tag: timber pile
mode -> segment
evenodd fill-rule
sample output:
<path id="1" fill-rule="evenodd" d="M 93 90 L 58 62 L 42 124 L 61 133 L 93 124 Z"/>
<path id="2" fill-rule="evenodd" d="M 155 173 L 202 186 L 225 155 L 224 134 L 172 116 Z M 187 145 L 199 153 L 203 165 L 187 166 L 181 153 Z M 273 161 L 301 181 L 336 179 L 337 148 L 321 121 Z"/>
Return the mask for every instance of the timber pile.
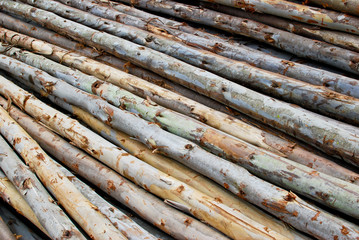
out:
<path id="1" fill-rule="evenodd" d="M 19 220 L 9 228 L 6 223 L 18 217 L 0 205 L 0 239 L 9 239 L 227 239 L 359 239 L 359 127 L 359 17 L 357 0 L 309 0 L 309 4 L 323 5 L 325 9 L 283 0 L 254 0 L 240 1 L 222 0 L 198 1 L 192 5 L 171 1 L 138 0 L 134 1 L 73 0 L 0 0 L 0 195 L 3 200 L 31 223 L 37 234 Z"/>

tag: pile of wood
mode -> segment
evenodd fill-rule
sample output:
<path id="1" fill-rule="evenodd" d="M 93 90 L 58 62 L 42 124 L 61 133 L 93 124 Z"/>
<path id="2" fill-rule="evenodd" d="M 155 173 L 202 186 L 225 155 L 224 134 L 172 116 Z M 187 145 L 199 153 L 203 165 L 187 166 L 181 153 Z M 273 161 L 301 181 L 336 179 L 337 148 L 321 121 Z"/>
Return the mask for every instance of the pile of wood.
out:
<path id="1" fill-rule="evenodd" d="M 293 0 L 253 0 L 237 1 L 225 0 L 197 1 L 189 5 L 172 1 L 138 0 L 132 1 L 79 0 L 0 0 L 0 197 L 9 205 L 0 209 L 0 239 L 214 239 L 359 239 L 359 142 L 359 4 L 354 0 L 309 0 L 305 4 L 322 4 L 318 7 L 308 6 Z M 10 206 L 25 218 L 12 225 L 10 219 L 18 218 Z"/>

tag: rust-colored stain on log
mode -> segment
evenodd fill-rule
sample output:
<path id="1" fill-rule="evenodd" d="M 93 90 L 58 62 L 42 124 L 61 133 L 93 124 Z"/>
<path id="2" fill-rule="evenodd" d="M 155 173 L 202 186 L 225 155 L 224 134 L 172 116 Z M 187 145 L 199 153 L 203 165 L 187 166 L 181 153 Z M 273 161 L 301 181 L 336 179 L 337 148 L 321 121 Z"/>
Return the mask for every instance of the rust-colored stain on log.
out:
<path id="1" fill-rule="evenodd" d="M 182 185 L 180 186 L 176 189 L 177 192 L 180 193 L 184 190 L 184 186 Z"/>
<path id="2" fill-rule="evenodd" d="M 107 181 L 107 189 L 110 190 L 115 191 L 116 189 L 114 182 L 112 180 L 108 180 L 110 181 Z"/>
<path id="3" fill-rule="evenodd" d="M 342 234 L 345 235 L 349 234 L 349 232 L 347 228 L 343 225 L 341 231 Z"/>
<path id="4" fill-rule="evenodd" d="M 193 219 L 187 218 L 186 219 L 184 222 L 184 223 L 186 226 L 187 228 L 193 221 Z"/>

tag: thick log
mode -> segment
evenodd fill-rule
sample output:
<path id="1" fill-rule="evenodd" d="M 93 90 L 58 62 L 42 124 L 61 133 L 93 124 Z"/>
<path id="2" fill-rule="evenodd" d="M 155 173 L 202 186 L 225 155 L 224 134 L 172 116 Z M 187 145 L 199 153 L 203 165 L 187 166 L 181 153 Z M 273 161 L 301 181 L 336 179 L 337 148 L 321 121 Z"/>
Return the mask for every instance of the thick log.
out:
<path id="1" fill-rule="evenodd" d="M 55 196 L 58 201 L 89 235 L 91 237 L 95 239 L 126 239 L 117 228 L 116 229 L 108 219 L 98 212 L 97 208 L 87 200 L 65 176 L 61 172 L 47 155 L 38 145 L 8 114 L 3 108 L 0 108 L 0 130 L 2 135 L 10 142 L 16 150 L 24 159 L 30 167 L 30 168 L 34 170 L 39 177 Z M 50 230 L 46 230 L 50 233 Z"/>
<path id="2" fill-rule="evenodd" d="M 359 41 L 357 36 L 347 33 L 331 30 L 324 29 L 319 27 L 286 19 L 271 15 L 262 13 L 257 13 L 249 12 L 226 6 L 206 2 L 202 2 L 201 6 L 215 10 L 221 12 L 239 17 L 249 19 L 269 25 L 273 27 L 277 28 L 314 39 L 327 42 L 340 47 L 359 52 Z"/>
<path id="3" fill-rule="evenodd" d="M 200 49 L 194 48 L 172 38 L 168 38 L 113 21 L 100 18 L 86 12 L 90 12 L 105 17 L 110 17 L 115 20 L 117 11 L 95 4 L 90 0 L 86 1 L 72 0 L 60 0 L 86 11 L 78 10 L 56 2 L 42 1 L 36 1 L 35 6 L 54 12 L 62 16 L 99 30 L 108 32 L 136 43 L 167 54 L 181 60 L 194 65 L 211 71 L 217 74 L 249 87 L 286 101 L 297 104 L 306 108 L 350 123 L 359 124 L 359 116 L 355 113 L 359 107 L 359 100 L 333 92 L 326 88 L 321 86 L 317 86 L 276 74 L 254 67 L 249 64 L 242 62 L 222 57 L 216 54 Z"/>
<path id="4" fill-rule="evenodd" d="M 247 62 L 254 66 L 300 80 L 316 85 L 324 86 L 332 90 L 354 97 L 359 98 L 359 81 L 345 76 L 302 64 L 297 62 L 282 59 L 252 48 L 245 46 L 244 44 L 236 45 L 231 42 L 220 41 L 220 39 L 212 39 L 206 36 L 198 37 L 194 32 L 183 30 L 178 27 L 179 21 L 176 26 L 172 21 L 162 17 L 144 12 L 128 6 L 124 7 L 115 3 L 111 3 L 111 7 L 121 12 L 122 14 L 106 12 L 107 18 L 118 21 L 122 23 L 130 25 L 170 37 L 166 32 L 176 37 L 176 40 L 180 40 L 187 44 L 214 52 L 225 57 Z M 357 41 L 357 37 L 351 37 L 348 44 L 353 45 Z M 163 33 L 156 28 L 151 27 L 151 24 L 167 31 Z M 137 17 L 137 19 L 131 18 L 126 14 Z M 242 11 L 235 9 L 234 14 Z M 342 38 L 345 33 L 341 33 L 339 38 Z M 272 23 L 278 23 L 277 19 L 276 21 L 269 21 Z M 242 12 L 252 16 L 252 13 Z M 333 39 L 331 32 L 329 39 Z M 167 24 L 166 20 L 171 22 Z M 358 48 L 359 50 L 359 41 Z"/>
<path id="5" fill-rule="evenodd" d="M 352 131 L 345 133 L 340 124 L 332 124 L 330 120 L 323 118 L 294 106 L 267 97 L 233 83 L 210 73 L 196 68 L 160 53 L 145 48 L 105 33 L 100 32 L 61 18 L 51 13 L 22 4 L 6 1 L 2 1 L 0 4 L 14 4 L 17 6 L 11 10 L 20 13 L 21 12 L 27 16 L 41 22 L 46 21 L 46 25 L 59 30 L 64 29 L 56 25 L 61 21 L 61 25 L 66 25 L 66 29 L 65 33 L 75 36 L 80 40 L 87 39 L 89 44 L 99 46 L 107 51 L 111 52 L 118 55 L 129 54 L 132 60 L 141 66 L 149 68 L 165 77 L 167 77 L 188 87 L 195 89 L 201 93 L 207 95 L 255 118 L 265 122 L 273 126 L 315 146 L 335 156 L 340 156 L 346 160 L 350 160 L 356 159 L 356 140 L 348 140 L 353 138 Z M 152 64 L 147 64 L 146 55 L 151 54 L 149 59 Z M 79 28 L 83 30 L 79 32 Z"/>
<path id="6" fill-rule="evenodd" d="M 3 240 L 16 240 L 16 238 L 2 218 L 0 215 L 0 238 Z"/>
<path id="7" fill-rule="evenodd" d="M 317 8 L 295 3 L 289 1 L 271 0 L 248 0 L 245 2 L 240 2 L 233 0 L 203 0 L 205 1 L 217 3 L 233 7 L 244 9 L 248 11 L 252 11 L 261 12 L 286 18 L 293 20 L 307 23 L 323 27 L 340 31 L 347 32 L 359 35 L 359 20 L 357 17 L 333 11 Z"/>
<path id="8" fill-rule="evenodd" d="M 44 228 L 39 221 L 34 212 L 26 201 L 11 182 L 0 169 L 0 197 L 11 206 L 20 214 L 22 215 L 30 221 L 45 234 L 50 237 L 46 230 Z"/>
<path id="9" fill-rule="evenodd" d="M 180 152 L 172 156 L 216 181 L 238 195 L 280 217 L 302 230 L 318 236 L 323 235 L 327 236 L 328 232 L 319 229 L 323 226 L 316 221 L 309 220 L 317 215 L 334 225 L 339 224 L 340 228 L 333 226 L 334 231 L 341 229 L 343 224 L 349 228 L 356 228 L 356 226 L 342 220 L 334 217 L 320 209 L 310 206 L 295 195 L 263 181 L 253 176 L 243 169 L 229 162 L 209 154 L 192 143 L 187 144 L 188 142 L 183 140 L 187 147 L 182 147 Z M 46 114 L 36 114 L 36 110 L 28 108 L 31 102 L 28 98 L 24 106 L 24 97 L 23 92 L 13 84 L 8 82 L 1 84 L 0 92 L 11 93 L 13 101 L 27 111 L 31 111 L 31 114 L 35 114 L 37 118 L 59 131 L 73 142 L 80 141 L 79 145 L 87 151 L 108 164 L 114 168 L 118 168 L 128 156 L 122 156 L 120 161 L 118 161 L 118 155 L 112 160 L 109 158 L 113 155 L 108 154 L 110 144 L 105 140 L 96 140 L 96 136 L 86 137 L 81 135 L 78 128 L 75 129 L 72 122 L 70 129 L 65 130 L 57 129 L 62 126 L 56 122 L 60 121 L 63 126 L 64 120 L 59 118 L 59 113 L 54 117 L 49 116 L 50 110 L 39 103 L 31 104 L 31 107 L 37 109 L 41 105 L 41 109 L 46 109 Z M 147 124 L 142 129 L 140 125 L 136 124 L 134 131 L 136 136 L 140 136 L 142 132 L 153 132 L 146 142 L 150 144 L 159 144 L 154 141 L 160 131 L 158 125 L 152 124 Z M 97 97 L 91 96 L 92 100 L 77 96 L 72 93 L 72 97 L 66 99 L 76 98 L 84 100 L 83 105 L 89 104 L 98 110 L 99 105 L 92 103 Z M 131 121 L 125 121 L 121 123 L 128 126 L 138 121 L 137 117 L 131 114 L 127 114 Z M 160 151 L 176 149 L 180 144 L 177 142 L 168 148 L 161 148 Z M 165 139 L 166 143 L 173 138 L 179 138 L 172 135 L 168 134 Z M 51 85 L 46 87 L 51 87 L 54 93 L 62 87 Z M 112 118 L 117 116 L 116 109 L 106 110 L 112 113 Z M 137 179 L 143 177 L 138 174 L 133 174 L 130 179 Z M 285 211 L 279 210 L 270 206 L 280 206 L 280 209 L 285 208 Z M 133 157 L 131 163 L 126 168 L 134 165 L 135 160 Z M 97 148 L 104 142 L 106 142 L 106 147 Z M 258 190 L 258 186 L 263 186 L 264 190 Z M 128 170 L 120 172 L 125 173 L 131 173 L 131 171 Z M 116 146 L 112 151 L 120 151 Z M 26 73 L 22 72 L 22 77 L 26 77 Z M 82 140 L 87 139 L 85 146 Z M 136 167 L 135 173 L 141 168 Z M 48 92 L 45 88 L 41 91 Z M 149 171 L 141 172 L 141 175 Z M 157 174 L 151 174 L 152 178 Z M 37 82 L 36 76 L 33 80 Z M 37 83 L 37 88 L 41 86 Z M 63 88 L 64 92 L 69 92 Z M 41 70 L 35 70 L 39 73 Z M 323 177 L 325 174 L 319 174 Z M 51 79 L 48 75 L 46 78 Z M 78 89 L 76 92 L 81 93 Z M 18 64 L 23 65 L 19 61 Z M 172 179 L 171 183 L 175 183 Z M 333 231 L 328 234 L 335 233 Z"/>
<path id="10" fill-rule="evenodd" d="M 70 237 L 70 239 L 85 239 L 60 208 L 56 205 L 54 200 L 50 196 L 36 177 L 26 165 L 21 161 L 2 137 L 0 138 L 1 144 L 1 152 L 5 155 L 0 156 L 1 164 L 2 169 L 33 210 L 40 222 L 52 238 L 57 239 L 61 239 L 65 237 Z"/>
<path id="11" fill-rule="evenodd" d="M 171 1 L 159 1 L 139 0 L 133 3 L 138 6 L 184 19 L 216 28 L 233 33 L 246 36 L 284 50 L 298 56 L 310 59 L 328 64 L 346 71 L 358 74 L 359 70 L 358 65 L 358 53 L 349 50 L 343 49 L 327 43 L 318 41 L 275 28 L 247 19 L 235 17 L 207 9 L 192 6 Z"/>

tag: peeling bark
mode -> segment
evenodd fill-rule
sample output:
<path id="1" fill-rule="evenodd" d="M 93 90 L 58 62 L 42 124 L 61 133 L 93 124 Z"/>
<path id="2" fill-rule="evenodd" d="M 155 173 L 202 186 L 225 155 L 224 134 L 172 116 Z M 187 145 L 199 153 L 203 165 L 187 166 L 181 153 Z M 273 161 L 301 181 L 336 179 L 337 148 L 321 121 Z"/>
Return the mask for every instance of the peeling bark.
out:
<path id="1" fill-rule="evenodd" d="M 62 102 L 58 99 L 56 99 L 56 103 L 70 112 L 90 126 L 96 132 L 115 144 L 127 150 L 132 154 L 144 161 L 164 172 L 182 181 L 222 203 L 241 212 L 253 220 L 274 230 L 289 238 L 302 238 L 286 226 L 253 207 L 240 198 L 234 196 L 227 191 L 215 184 L 211 182 L 200 174 L 170 159 L 160 155 L 155 154 L 146 147 L 126 134 L 111 128 L 95 118 L 90 114 L 77 107 Z"/>
<path id="2" fill-rule="evenodd" d="M 72 37 L 82 35 L 77 40 L 86 39 L 90 45 L 102 46 L 107 51 L 119 55 L 126 54 L 130 54 L 133 61 L 158 73 L 185 86 L 195 89 L 201 93 L 211 97 L 236 109 L 268 124 L 315 146 L 332 155 L 341 157 L 355 164 L 357 143 L 356 136 L 352 134 L 353 131 L 345 132 L 341 125 L 334 124 L 329 120 L 299 108 L 262 95 L 233 83 L 227 80 L 169 57 L 169 56 L 151 50 L 143 51 L 143 48 L 114 36 L 94 30 L 61 18 L 51 13 L 22 4 L 11 2 L 17 6 L 13 11 L 17 12 L 21 12 L 27 16 L 41 22 L 41 18 L 46 18 L 46 25 L 59 30 L 65 29 L 56 25 L 61 23 L 66 29 L 65 33 L 70 34 Z M 32 8 L 32 12 L 21 11 L 19 7 L 31 10 Z M 78 28 L 84 29 L 84 32 L 78 30 Z M 152 64 L 146 64 L 148 59 Z M 148 53 L 152 57 L 145 57 Z M 0 4 L 6 3 L 3 0 Z M 353 128 L 348 125 L 347 128 Z M 108 77 L 108 75 L 102 77 Z"/>
<path id="3" fill-rule="evenodd" d="M 35 171 L 43 183 L 50 189 L 52 194 L 55 195 L 57 200 L 88 234 L 91 237 L 97 239 L 127 239 L 112 225 L 110 221 L 101 214 L 95 206 L 91 204 L 61 172 L 57 168 L 45 152 L 40 149 L 38 145 L 8 114 L 3 108 L 0 108 L 0 129 L 1 133 L 13 146 L 16 150 L 24 159 L 32 170 Z M 71 232 L 67 231 L 57 231 L 62 235 L 58 238 L 71 237 L 73 233 L 74 238 L 82 238 L 72 230 Z M 29 185 L 30 189 L 33 184 L 33 180 L 25 179 L 22 185 L 25 191 Z M 9 154 L 7 150 L 5 154 Z M 10 155 L 12 159 L 15 157 Z M 49 229 L 46 230 L 50 233 Z"/>
<path id="4" fill-rule="evenodd" d="M 110 204 L 105 200 L 94 192 L 94 191 L 64 168 L 58 166 L 60 169 L 75 186 L 79 189 L 81 193 L 93 203 L 104 215 L 108 217 L 113 224 L 129 239 L 158 239 L 152 235 L 138 225 L 127 216 L 115 207 Z M 10 106 L 9 111 L 10 116 L 16 120 L 41 146 L 44 149 L 60 160 L 61 160 L 69 156 L 74 157 L 76 156 L 79 160 L 83 157 L 89 157 L 76 149 L 70 144 L 46 128 L 37 123 L 27 115 L 23 113 L 19 110 Z M 0 104 L 5 107 L 7 104 L 4 99 L 0 98 Z M 66 152 L 72 152 L 72 154 L 66 154 Z"/>
<path id="5" fill-rule="evenodd" d="M 205 7 L 221 12 L 239 17 L 253 20 L 259 22 L 281 29 L 310 38 L 318 40 L 327 42 L 340 47 L 359 52 L 359 43 L 358 36 L 347 33 L 331 30 L 324 29 L 320 27 L 314 26 L 307 24 L 289 20 L 271 15 L 267 14 L 250 12 L 239 10 L 239 9 L 211 3 L 202 2 L 200 6 Z"/>
<path id="6" fill-rule="evenodd" d="M 88 12 L 81 11 L 56 2 L 43 1 L 42 3 L 38 0 L 34 5 L 56 13 L 62 16 L 99 30 L 108 32 L 120 37 L 169 55 L 183 61 L 208 70 L 246 86 L 258 90 L 267 94 L 301 106 L 331 117 L 355 124 L 359 124 L 359 116 L 355 113 L 359 111 L 359 100 L 332 91 L 324 87 L 308 84 L 291 78 L 276 74 L 254 67 L 249 64 L 242 62 L 222 57 L 211 52 L 191 47 L 183 43 L 172 38 L 165 37 L 123 24 L 98 17 L 87 12 L 93 13 L 103 17 L 111 17 L 114 21 L 117 18 L 116 11 L 110 9 L 93 3 L 91 0 L 60 0 Z"/>
<path id="7" fill-rule="evenodd" d="M 155 122 L 168 131 L 203 145 L 215 152 L 219 149 L 230 159 L 239 163 L 234 150 L 225 149 L 211 139 L 221 139 L 231 146 L 243 147 L 241 151 L 251 154 L 262 151 L 244 142 L 239 142 L 234 138 L 184 115 L 178 113 L 154 104 L 114 85 L 102 81 L 95 77 L 87 75 L 69 68 L 40 56 L 13 47 L 9 50 L 3 49 L 1 51 L 34 67 L 39 68 L 59 78 L 64 80 L 68 83 L 87 92 L 95 94 L 106 100 L 116 106 L 138 114 L 143 118 L 151 122 Z M 308 161 L 299 160 L 303 164 L 311 167 L 316 170 L 320 170 L 312 167 L 319 166 L 316 164 L 323 164 L 320 168 L 326 170 L 330 175 L 339 176 L 351 182 L 359 181 L 359 175 L 344 168 L 336 165 L 329 161 L 316 156 L 317 157 Z M 272 146 L 276 146 L 276 149 L 282 148 L 282 152 L 293 152 L 294 145 L 288 148 L 290 149 L 285 149 L 285 144 L 281 145 L 280 140 L 272 135 L 263 132 L 262 135 L 267 143 Z M 211 132 L 217 137 L 212 137 L 205 145 L 202 141 L 205 137 L 206 132 Z M 301 147 L 296 151 L 304 155 L 307 153 Z M 309 160 L 311 156 L 303 157 Z M 315 164 L 316 160 L 320 162 Z M 257 169 L 257 166 L 252 167 Z"/>
<path id="8" fill-rule="evenodd" d="M 216 181 L 238 195 L 278 216 L 283 220 L 289 222 L 300 230 L 325 238 L 339 234 L 343 225 L 350 229 L 350 234 L 357 234 L 355 225 L 338 218 L 334 217 L 328 213 L 313 206 L 309 205 L 294 194 L 286 191 L 257 178 L 250 174 L 244 169 L 229 162 L 212 155 L 207 152 L 202 150 L 192 143 L 187 146 L 187 141 L 183 140 L 187 147 L 183 147 L 178 153 L 174 152 L 170 155 L 176 159 Z M 78 144 L 87 151 L 108 164 L 112 167 L 117 169 L 124 164 L 126 168 L 135 165 L 135 158 L 131 158 L 132 165 L 130 164 L 126 165 L 126 160 L 131 157 L 120 153 L 115 155 L 115 159 L 110 160 L 114 156 L 107 151 L 120 151 L 116 147 L 110 149 L 111 144 L 102 139 L 98 139 L 95 135 L 85 137 L 77 127 L 75 128 L 73 120 L 70 129 L 58 129 L 64 125 L 63 118 L 59 119 L 59 113 L 55 114 L 56 117 L 49 115 L 51 112 L 49 108 L 44 106 L 30 97 L 24 105 L 24 97 L 29 94 L 23 91 L 10 82 L 0 84 L 0 90 L 2 94 L 5 92 L 11 95 L 13 102 L 32 114 L 37 116 L 37 118 L 59 131 L 73 142 L 80 141 Z M 160 131 L 158 125 L 152 124 L 148 124 L 142 127 L 138 123 L 138 118 L 132 114 L 128 114 L 129 120 L 121 123 L 129 128 L 133 123 L 137 122 L 134 130 L 136 137 L 139 137 L 141 132 L 153 132 L 146 142 L 149 144 L 159 144 L 154 141 Z M 167 148 L 161 148 L 160 151 L 164 151 L 170 153 L 181 145 L 179 138 L 169 134 L 163 139 L 167 144 L 173 142 L 173 138 L 179 140 Z M 137 171 L 142 168 L 134 166 L 136 170 L 134 174 L 129 177 L 138 183 L 141 178 L 150 175 L 152 180 L 156 173 L 151 174 L 148 170 L 137 175 Z M 82 104 L 84 107 L 87 103 L 97 109 L 100 106 L 96 104 L 91 100 L 97 100 L 95 96 L 85 99 L 76 94 L 66 100 L 75 98 L 85 100 Z M 161 182 L 166 186 L 175 182 L 172 178 L 163 176 Z M 322 219 L 319 221 L 313 221 L 309 219 L 319 214 Z M 44 115 L 40 113 L 36 114 L 40 106 L 47 113 Z M 126 170 L 120 172 L 126 175 L 134 171 Z M 54 94 L 60 86 L 55 87 L 51 84 Z M 116 117 L 115 111 L 118 111 L 113 108 L 112 117 Z M 322 224 L 323 222 L 331 224 L 330 228 Z M 182 190 L 177 192 L 185 193 L 188 186 Z M 102 143 L 106 143 L 106 147 L 100 147 Z M 348 187 L 348 182 L 340 187 Z M 328 178 L 323 173 L 319 176 Z M 122 156 L 120 161 L 118 161 L 118 155 Z M 179 203 L 183 210 L 185 205 Z M 68 92 L 64 87 L 61 91 Z M 41 89 L 48 94 L 47 89 Z M 61 120 L 62 125 L 56 122 Z M 52 79 L 48 75 L 47 80 Z M 335 191 L 338 199 L 338 191 Z M 111 113 L 110 108 L 106 111 Z M 191 193 L 191 197 L 196 196 Z M 17 70 L 12 72 L 16 74 Z M 36 78 L 32 79 L 37 82 Z M 262 191 L 259 186 L 263 187 Z M 340 181 L 336 178 L 336 182 Z M 325 230 L 321 228 L 325 226 Z"/>
<path id="9" fill-rule="evenodd" d="M 169 207 L 164 204 L 158 199 L 145 192 L 104 165 L 101 164 L 96 160 L 90 157 L 63 140 L 61 142 L 59 137 L 53 134 L 45 134 L 50 132 L 42 127 L 36 134 L 38 134 L 37 139 L 48 144 L 46 149 L 55 154 L 60 160 L 74 171 L 78 173 L 116 199 L 133 210 L 147 220 L 164 231 L 179 239 L 226 239 L 226 238 L 210 229 L 200 222 Z M 47 114 L 54 113 L 57 120 L 63 124 L 67 123 L 67 126 L 75 126 L 72 128 L 76 129 L 77 121 L 73 121 L 61 113 L 48 107 L 39 101 L 31 102 L 36 99 L 28 99 L 26 106 L 34 104 L 34 108 L 30 109 L 36 113 L 43 114 L 42 109 L 47 109 Z M 36 131 L 33 125 L 28 130 Z M 185 225 L 187 220 L 192 224 Z M 41 118 L 40 116 L 35 114 L 36 118 Z M 67 131 L 69 135 L 71 131 L 71 128 Z M 102 140 L 92 136 L 95 140 Z M 58 147 L 61 151 L 55 151 Z M 24 122 L 27 120 L 19 118 Z M 102 139 L 105 144 L 107 146 L 106 141 Z M 6 104 L 3 100 L 1 104 Z M 10 108 L 12 113 L 14 108 Z M 163 221 L 167 224 L 162 225 Z"/>
<path id="10" fill-rule="evenodd" d="M 1 153 L 5 155 L 0 156 L 0 163 L 2 169 L 33 210 L 40 222 L 44 227 L 52 238 L 57 239 L 61 239 L 65 236 L 67 236 L 71 239 L 85 239 L 79 231 L 67 217 L 61 209 L 57 205 L 44 188 L 37 178 L 25 164 L 21 161 L 2 137 L 0 138 L 1 144 Z"/>
<path id="11" fill-rule="evenodd" d="M 11 182 L 0 169 L 0 197 L 12 207 L 20 214 L 22 215 L 30 221 L 45 234 L 50 237 L 46 230 L 44 228 L 39 221 L 34 212 L 26 201 Z"/>
<path id="12" fill-rule="evenodd" d="M 180 23 L 175 24 L 171 22 L 167 25 L 166 19 L 152 14 L 150 16 L 145 12 L 139 11 L 133 7 L 119 8 L 120 5 L 115 5 L 111 4 L 114 9 L 119 10 L 123 13 L 120 17 L 113 18 L 115 14 L 110 14 L 106 11 L 107 17 L 113 19 L 122 23 L 130 25 L 169 37 L 172 37 L 168 34 L 175 36 L 176 40 L 180 40 L 186 44 L 214 52 L 217 54 L 240 61 L 244 61 L 254 66 L 270 71 L 278 73 L 293 78 L 316 85 L 323 86 L 340 93 L 359 98 L 359 82 L 355 79 L 347 77 L 317 68 L 312 67 L 296 62 L 285 60 L 246 46 L 241 44 L 238 45 L 218 39 L 212 39 L 206 36 L 199 37 L 192 31 L 185 31 L 177 27 Z M 357 41 L 357 37 L 351 37 L 348 43 L 351 47 Z M 127 20 L 128 16 L 124 17 L 125 13 L 132 14 L 139 18 Z M 164 29 L 166 33 L 161 32 L 157 28 L 149 27 L 152 25 Z M 255 13 L 242 12 L 251 16 Z M 242 11 L 236 9 L 233 14 L 237 13 Z M 345 33 L 341 33 L 339 38 L 342 38 Z M 330 32 L 330 39 L 334 37 Z M 278 23 L 278 20 L 270 22 Z M 359 40 L 358 45 L 359 50 Z"/>
<path id="13" fill-rule="evenodd" d="M 336 46 L 304 37 L 262 24 L 251 20 L 235 17 L 207 9 L 200 8 L 171 1 L 138 0 L 134 2 L 134 5 L 158 12 L 164 13 L 190 21 L 202 24 L 233 33 L 246 36 L 284 50 L 298 56 L 325 63 L 343 70 L 357 74 L 359 74 L 358 53 L 337 47 Z"/>
<path id="14" fill-rule="evenodd" d="M 152 167 L 123 151 L 106 141 L 106 147 L 111 150 L 112 156 L 101 155 L 101 150 L 90 151 L 84 142 L 76 143 L 73 139 L 72 141 L 85 149 L 91 154 L 125 176 L 131 179 L 149 191 L 165 199 L 177 202 L 186 207 L 191 214 L 203 220 L 232 238 L 236 239 L 240 236 L 245 239 L 249 238 L 270 239 L 274 238 L 283 239 L 287 239 L 270 229 L 264 230 L 265 226 L 259 224 L 242 214 L 222 204 L 179 181 L 167 175 Z M 43 72 L 34 68 L 35 74 L 31 74 L 35 84 L 48 94 L 63 97 L 56 92 L 68 91 L 67 86 L 72 89 L 71 98 L 65 97 L 69 102 L 73 102 L 73 99 L 78 97 L 87 102 L 87 106 L 81 106 L 86 108 L 90 107 L 94 114 L 98 117 L 102 116 L 104 121 L 111 122 L 119 120 L 118 117 L 122 119 L 121 125 L 132 129 L 135 125 L 128 125 L 128 120 L 140 127 L 148 127 L 148 122 L 139 118 L 131 113 L 125 112 L 113 107 L 102 99 L 81 91 L 59 80 L 58 83 L 43 82 L 38 85 L 40 79 L 44 80 L 55 79 Z M 166 133 L 156 125 L 156 131 L 162 135 Z M 156 144 L 154 139 L 148 138 L 148 143 Z M 173 136 L 174 138 L 178 137 L 168 133 L 167 137 Z M 32 71 L 29 67 L 26 71 Z M 94 109 L 100 107 L 99 111 Z M 82 94 L 81 98 L 78 94 Z"/>
<path id="15" fill-rule="evenodd" d="M 102 79 L 115 83 L 133 92 L 142 96 L 150 96 L 151 99 L 172 109 L 202 121 L 220 130 L 253 144 L 277 153 L 283 154 L 288 158 L 319 171 L 330 175 L 353 183 L 358 184 L 359 180 L 358 174 L 355 173 L 311 152 L 304 149 L 293 142 L 276 137 L 273 135 L 255 128 L 221 112 L 215 111 L 205 106 L 173 93 L 164 91 L 154 85 L 148 84 L 140 79 L 125 78 L 127 81 L 118 82 L 115 73 L 117 70 L 95 62 L 91 60 L 86 62 L 79 56 L 52 45 L 46 45 L 53 49 L 52 57 L 53 59 L 81 69 L 91 74 L 98 74 L 98 69 L 102 69 Z M 38 53 L 46 55 L 46 47 L 43 51 L 40 47 L 33 50 L 32 46 L 38 41 L 36 39 L 28 38 L 0 28 L 0 32 L 4 34 L 2 39 L 12 40 L 11 44 L 19 44 L 23 47 L 36 51 Z M 170 85 L 170 89 L 181 91 L 181 94 L 187 94 L 191 97 L 195 96 L 195 100 L 203 103 L 217 106 L 217 110 L 223 110 L 228 111 L 223 107 L 218 107 L 213 101 L 207 102 L 210 99 L 198 98 L 199 95 L 184 88 L 179 89 L 168 80 L 160 86 Z M 136 83 L 136 88 L 132 88 L 128 86 Z M 85 68 L 89 63 L 92 67 Z M 61 74 L 58 76 L 64 76 L 69 74 Z M 139 81 L 145 84 L 139 85 Z M 38 44 L 42 46 L 47 44 Z"/>

